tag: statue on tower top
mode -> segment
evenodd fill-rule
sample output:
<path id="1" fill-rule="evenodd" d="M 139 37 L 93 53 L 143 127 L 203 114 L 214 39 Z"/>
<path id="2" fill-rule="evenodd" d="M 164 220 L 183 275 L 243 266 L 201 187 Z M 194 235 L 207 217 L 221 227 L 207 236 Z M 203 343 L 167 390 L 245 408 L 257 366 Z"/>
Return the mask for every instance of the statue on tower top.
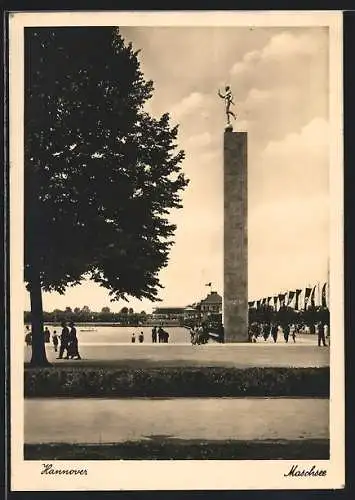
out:
<path id="1" fill-rule="evenodd" d="M 231 130 L 234 128 L 233 127 L 230 121 L 230 117 L 233 117 L 235 121 L 236 120 L 236 116 L 230 109 L 232 105 L 234 106 L 235 104 L 233 100 L 233 95 L 229 85 L 225 85 L 225 94 L 222 94 L 218 89 L 218 94 L 221 99 L 224 99 L 225 104 L 225 108 L 227 120 L 227 125 L 226 130 Z"/>

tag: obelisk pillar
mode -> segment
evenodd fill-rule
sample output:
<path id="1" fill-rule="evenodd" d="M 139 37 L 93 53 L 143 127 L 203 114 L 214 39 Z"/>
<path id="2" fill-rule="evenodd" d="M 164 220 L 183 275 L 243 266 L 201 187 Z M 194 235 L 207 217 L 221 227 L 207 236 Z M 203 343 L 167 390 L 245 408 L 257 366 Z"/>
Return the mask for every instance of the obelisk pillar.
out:
<path id="1" fill-rule="evenodd" d="M 248 203 L 247 190 L 247 132 L 234 132 L 227 128 L 224 134 L 224 338 L 226 343 L 247 342 L 248 316 L 248 244 L 247 207 Z"/>

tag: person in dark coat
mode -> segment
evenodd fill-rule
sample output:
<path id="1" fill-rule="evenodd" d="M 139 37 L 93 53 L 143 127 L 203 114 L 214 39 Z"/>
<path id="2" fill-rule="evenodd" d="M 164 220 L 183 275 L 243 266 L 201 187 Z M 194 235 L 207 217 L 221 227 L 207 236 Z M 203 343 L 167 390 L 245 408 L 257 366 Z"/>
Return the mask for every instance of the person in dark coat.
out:
<path id="1" fill-rule="evenodd" d="M 282 326 L 284 337 L 285 342 L 288 343 L 290 330 L 290 326 L 287 324 L 286 324 Z"/>
<path id="2" fill-rule="evenodd" d="M 256 340 L 260 333 L 260 327 L 258 323 L 257 322 L 253 322 L 251 325 L 250 329 L 251 335 L 251 342 L 255 343 L 258 341 Z"/>
<path id="3" fill-rule="evenodd" d="M 155 343 L 157 342 L 157 329 L 155 325 L 152 330 L 152 342 Z"/>
<path id="4" fill-rule="evenodd" d="M 318 346 L 321 346 L 321 343 L 323 346 L 327 346 L 326 342 L 324 329 L 324 325 L 323 321 L 320 321 L 318 324 Z"/>
<path id="5" fill-rule="evenodd" d="M 135 333 L 133 333 L 131 339 L 131 343 L 135 343 L 136 342 L 136 338 Z"/>
<path id="6" fill-rule="evenodd" d="M 169 341 L 169 333 L 166 331 L 164 331 L 164 335 L 163 340 L 164 343 L 168 343 Z"/>
<path id="7" fill-rule="evenodd" d="M 263 323 L 262 328 L 262 334 L 265 342 L 269 338 L 270 332 L 270 324 L 266 323 Z"/>
<path id="8" fill-rule="evenodd" d="M 62 332 L 60 338 L 61 341 L 60 346 L 59 355 L 57 359 L 62 359 L 63 357 L 64 351 L 67 351 L 67 355 L 65 359 L 69 359 L 68 345 L 69 347 L 69 330 L 67 326 L 65 321 L 64 320 L 61 324 L 62 328 Z"/>
<path id="9" fill-rule="evenodd" d="M 47 326 L 44 331 L 44 342 L 46 343 L 50 343 L 50 332 Z"/>
<path id="10" fill-rule="evenodd" d="M 142 331 L 141 331 L 138 338 L 139 342 L 139 343 L 143 343 L 144 341 L 144 335 Z"/>
<path id="11" fill-rule="evenodd" d="M 278 342 L 277 341 L 278 333 L 278 325 L 276 324 L 272 324 L 271 329 L 271 335 L 273 339 L 274 343 Z"/>
<path id="12" fill-rule="evenodd" d="M 25 342 L 27 346 L 31 346 L 32 342 L 32 334 L 30 329 L 28 325 L 26 327 Z"/>
<path id="13" fill-rule="evenodd" d="M 76 330 L 75 326 L 73 322 L 68 323 L 70 327 L 69 338 L 69 344 L 68 349 L 70 358 L 80 360 L 81 358 L 78 348 L 78 342 Z"/>
<path id="14" fill-rule="evenodd" d="M 218 340 L 220 343 L 224 343 L 224 328 L 223 324 L 220 324 L 219 326 L 218 333 L 219 337 L 218 335 Z"/>
<path id="15" fill-rule="evenodd" d="M 54 348 L 55 352 L 57 352 L 58 348 L 58 342 L 59 344 L 58 336 L 56 332 L 56 330 L 54 330 L 52 336 L 52 341 Z"/>
<path id="16" fill-rule="evenodd" d="M 158 339 L 159 343 L 163 343 L 164 341 L 164 331 L 162 327 L 159 327 L 158 332 Z"/>

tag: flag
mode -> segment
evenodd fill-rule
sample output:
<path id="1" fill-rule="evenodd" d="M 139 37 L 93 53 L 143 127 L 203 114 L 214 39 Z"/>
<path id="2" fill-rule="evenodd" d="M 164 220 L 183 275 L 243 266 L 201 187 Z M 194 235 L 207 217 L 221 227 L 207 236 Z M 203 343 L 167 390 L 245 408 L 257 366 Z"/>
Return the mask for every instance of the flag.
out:
<path id="1" fill-rule="evenodd" d="M 267 305 L 269 305 L 272 298 L 273 297 L 267 297 Z"/>
<path id="2" fill-rule="evenodd" d="M 285 295 L 287 294 L 279 294 L 278 297 L 280 302 L 280 306 L 281 308 L 284 304 L 285 300 Z"/>
<path id="3" fill-rule="evenodd" d="M 327 307 L 327 283 L 324 283 L 323 288 L 322 286 L 322 290 L 321 301 L 322 307 Z"/>
<path id="4" fill-rule="evenodd" d="M 204 285 L 207 286 L 211 287 L 212 285 L 212 283 L 210 282 Z"/>
<path id="5" fill-rule="evenodd" d="M 274 308 L 276 309 L 277 308 L 277 304 L 278 296 L 274 296 L 273 298 L 274 304 Z"/>
<path id="6" fill-rule="evenodd" d="M 262 301 L 258 300 L 256 302 L 256 308 L 259 309 L 261 302 Z"/>
<path id="7" fill-rule="evenodd" d="M 295 296 L 296 294 L 295 305 L 295 310 L 298 310 L 299 302 L 299 297 L 302 291 L 302 289 L 296 289 Z"/>
<path id="8" fill-rule="evenodd" d="M 287 305 L 291 305 L 290 304 L 292 301 L 295 295 L 295 292 L 294 291 L 290 291 L 289 293 L 288 291 L 288 296 Z"/>
<path id="9" fill-rule="evenodd" d="M 253 307 L 254 301 L 249 301 L 248 304 L 249 308 Z"/>
<path id="10" fill-rule="evenodd" d="M 312 289 L 308 287 L 305 289 L 304 302 L 304 309 L 306 309 L 309 298 L 312 290 Z"/>
<path id="11" fill-rule="evenodd" d="M 309 301 L 312 307 L 315 307 L 315 293 L 316 287 L 315 285 L 312 289 L 310 296 Z"/>

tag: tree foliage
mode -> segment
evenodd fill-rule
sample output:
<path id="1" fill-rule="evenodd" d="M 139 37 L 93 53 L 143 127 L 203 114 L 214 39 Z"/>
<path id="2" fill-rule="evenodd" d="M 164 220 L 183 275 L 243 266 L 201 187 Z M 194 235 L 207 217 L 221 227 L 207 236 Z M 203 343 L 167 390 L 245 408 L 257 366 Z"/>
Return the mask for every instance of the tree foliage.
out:
<path id="1" fill-rule="evenodd" d="M 31 285 L 33 267 L 38 268 L 42 290 L 64 293 L 66 286 L 78 284 L 85 275 L 110 290 L 112 301 L 128 296 L 157 300 L 160 285 L 157 273 L 167 264 L 175 228 L 168 218 L 170 210 L 181 207 L 181 193 L 188 183 L 180 169 L 184 153 L 176 149 L 177 127 L 171 127 L 168 113 L 156 119 L 145 112 L 144 105 L 153 94 L 153 83 L 144 79 L 137 56 L 130 44 L 126 44 L 117 29 L 97 27 L 72 27 L 68 28 L 26 28 L 25 45 L 26 54 L 25 143 L 25 280 Z"/>
<path id="2" fill-rule="evenodd" d="M 64 293 L 67 286 L 79 284 L 84 277 L 88 277 L 109 290 L 112 300 L 126 299 L 127 295 L 159 301 L 159 271 L 166 266 L 176 227 L 169 222 L 170 209 L 181 208 L 181 193 L 188 183 L 180 169 L 185 154 L 177 149 L 177 127 L 171 127 L 167 113 L 156 119 L 149 115 L 143 107 L 153 92 L 153 83 L 144 79 L 137 56 L 130 44 L 126 44 L 116 29 L 104 27 L 25 28 L 25 280 L 31 295 L 32 347 L 32 363 L 38 365 L 47 363 L 42 333 L 43 325 L 42 290 Z"/>

